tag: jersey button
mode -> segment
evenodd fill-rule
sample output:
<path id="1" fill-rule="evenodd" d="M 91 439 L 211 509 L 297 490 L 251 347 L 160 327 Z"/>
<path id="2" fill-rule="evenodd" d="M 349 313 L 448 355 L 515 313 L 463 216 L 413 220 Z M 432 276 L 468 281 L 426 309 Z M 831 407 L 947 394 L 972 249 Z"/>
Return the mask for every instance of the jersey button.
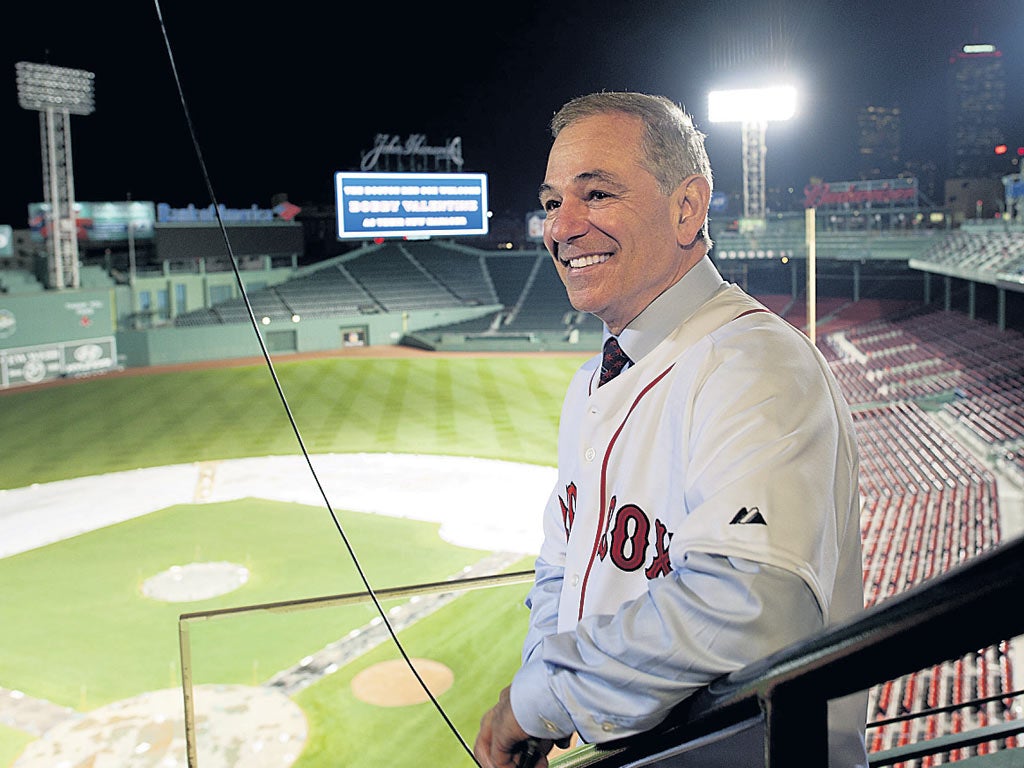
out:
<path id="1" fill-rule="evenodd" d="M 574 574 L 572 578 L 572 586 L 574 587 L 578 586 L 580 579 L 579 575 L 578 574 Z"/>
<path id="2" fill-rule="evenodd" d="M 592 448 L 588 448 L 585 452 L 585 458 L 587 462 L 591 462 L 595 459 L 596 455 L 596 451 Z"/>

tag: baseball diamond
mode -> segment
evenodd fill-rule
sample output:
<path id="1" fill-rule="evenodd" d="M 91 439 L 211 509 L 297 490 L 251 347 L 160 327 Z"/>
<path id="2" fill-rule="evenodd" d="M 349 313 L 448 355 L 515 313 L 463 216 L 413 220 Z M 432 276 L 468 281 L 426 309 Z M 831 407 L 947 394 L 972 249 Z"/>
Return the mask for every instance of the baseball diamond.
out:
<path id="1" fill-rule="evenodd" d="M 467 458 L 389 455 L 314 456 L 314 460 L 331 479 L 331 495 L 347 509 L 437 522 L 441 536 L 455 544 L 506 552 L 505 556 L 487 557 L 457 575 L 480 575 L 501 570 L 537 548 L 532 517 L 550 490 L 552 469 Z M 315 503 L 315 497 L 302 489 L 304 466 L 291 456 L 262 458 L 132 471 L 131 482 L 145 488 L 147 501 L 140 505 L 138 496 L 117 493 L 126 486 L 123 475 L 84 478 L 6 491 L 0 527 L 5 557 L 142 515 L 175 502 L 191 485 L 197 498 L 209 504 L 252 495 L 297 503 Z M 43 737 L 30 743 L 14 764 L 15 768 L 43 768 L 65 758 L 68 764 L 162 766 L 183 765 L 184 739 L 181 691 L 175 688 L 150 692 L 84 713 L 56 707 L 14 690 L 0 696 L 0 722 Z M 326 661 L 296 660 L 295 668 L 271 676 L 262 686 L 204 685 L 196 690 L 199 753 L 203 766 L 250 767 L 291 765 L 301 752 L 306 736 L 305 716 L 289 695 L 389 640 L 376 620 L 321 651 Z M 179 564 L 144 580 L 140 590 L 148 599 L 187 603 L 238 590 L 249 578 L 245 567 L 224 561 Z M 401 660 L 374 663 L 352 678 L 351 688 L 356 698 L 378 707 L 404 707 L 424 702 L 427 697 Z M 390 621 L 401 630 L 450 601 L 453 595 L 429 596 L 391 610 Z M 453 683 L 453 670 L 436 660 L 418 659 L 414 665 L 435 697 L 445 693 Z M 482 526 L 474 510 L 482 488 L 497 485 L 510 489 L 498 502 L 500 513 Z M 45 531 L 25 522 L 43 506 L 64 510 Z M 397 475 L 405 479 L 401 484 L 386 482 Z"/>

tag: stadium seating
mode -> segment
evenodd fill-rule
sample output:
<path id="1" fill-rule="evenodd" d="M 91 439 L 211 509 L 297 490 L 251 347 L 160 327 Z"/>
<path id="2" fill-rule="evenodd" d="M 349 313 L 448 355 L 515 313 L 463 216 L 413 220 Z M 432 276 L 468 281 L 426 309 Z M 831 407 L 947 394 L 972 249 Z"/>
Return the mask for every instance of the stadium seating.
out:
<path id="1" fill-rule="evenodd" d="M 44 286 L 33 273 L 25 269 L 5 269 L 0 272 L 0 293 L 37 293 L 44 291 Z"/>
<path id="2" fill-rule="evenodd" d="M 314 272 L 288 281 L 276 287 L 276 293 L 291 314 L 297 314 L 302 317 L 315 318 L 358 313 L 360 307 L 372 303 L 372 300 L 352 278 L 342 265 L 331 265 Z"/>
<path id="3" fill-rule="evenodd" d="M 962 273 L 974 273 L 982 278 L 1003 273 L 1024 274 L 1024 233 L 1004 229 L 991 231 L 981 229 L 963 228 L 949 233 L 921 256 L 921 261 L 954 269 Z"/>
<path id="4" fill-rule="evenodd" d="M 249 292 L 249 299 L 256 316 L 287 320 L 294 315 L 307 318 L 330 317 L 358 314 L 368 311 L 381 312 L 397 312 L 417 309 L 496 304 L 494 288 L 478 256 L 466 256 L 433 246 L 417 247 L 415 254 L 402 244 L 393 244 L 346 260 L 335 259 L 276 286 Z M 242 299 L 238 298 L 217 303 L 211 307 L 182 314 L 174 320 L 177 326 L 247 322 L 249 318 Z"/>
<path id="5" fill-rule="evenodd" d="M 419 270 L 399 248 L 392 248 L 361 256 L 345 263 L 345 267 L 351 277 L 383 311 L 391 312 L 418 309 L 442 308 L 463 305 L 461 300 L 430 274 Z"/>
<path id="6" fill-rule="evenodd" d="M 414 266 L 443 286 L 452 294 L 464 302 L 489 305 L 498 303 L 498 299 L 483 256 L 475 256 L 464 258 L 455 257 L 451 250 L 431 243 L 417 243 L 415 251 L 402 245 L 398 247 Z"/>
<path id="7" fill-rule="evenodd" d="M 861 455 L 862 531 L 864 546 L 865 605 L 869 607 L 948 570 L 999 543 L 1001 529 L 995 477 L 950 435 L 944 432 L 913 402 L 905 401 L 855 411 L 854 415 Z M 1007 703 L 989 702 L 982 707 L 963 707 L 918 718 L 906 717 L 922 711 L 958 705 L 1013 689 L 1009 643 L 1002 644 L 877 686 L 870 692 L 869 720 L 883 723 L 868 730 L 872 752 L 935 737 L 939 734 L 956 733 L 1013 717 Z M 983 754 L 994 746 L 984 743 L 961 752 Z"/>
<path id="8" fill-rule="evenodd" d="M 946 431 L 917 403 L 926 403 L 975 436 L 984 453 L 1003 451 L 1008 464 L 1019 463 L 1024 427 L 1024 337 L 957 313 L 919 310 L 855 323 L 823 338 L 819 344 L 853 407 L 861 456 L 862 530 L 864 545 L 865 604 L 869 607 L 945 571 L 1000 543 L 1001 526 L 996 479 L 954 435 Z M 977 706 L 955 706 L 1014 690 L 1009 642 L 886 683 L 871 690 L 869 719 L 879 724 L 869 729 L 869 747 L 876 751 L 975 728 L 1014 717 L 1010 699 L 996 699 Z M 959 759 L 992 751 L 1000 745 L 986 742 L 949 753 L 944 759 Z M 938 708 L 950 708 L 924 717 L 913 717 L 915 713 Z M 922 758 L 920 765 L 934 765 L 934 758 Z"/>

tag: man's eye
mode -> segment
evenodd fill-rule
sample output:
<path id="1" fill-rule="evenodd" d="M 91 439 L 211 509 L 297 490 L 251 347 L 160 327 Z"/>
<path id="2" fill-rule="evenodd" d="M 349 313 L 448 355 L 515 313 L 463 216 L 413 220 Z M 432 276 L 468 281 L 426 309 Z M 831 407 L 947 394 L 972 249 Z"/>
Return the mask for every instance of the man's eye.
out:
<path id="1" fill-rule="evenodd" d="M 609 198 L 610 196 L 609 194 L 601 190 L 591 190 L 587 195 L 588 200 L 603 200 Z"/>
<path id="2" fill-rule="evenodd" d="M 543 203 L 543 209 L 550 212 L 557 209 L 560 205 L 559 201 L 555 200 L 548 200 Z"/>

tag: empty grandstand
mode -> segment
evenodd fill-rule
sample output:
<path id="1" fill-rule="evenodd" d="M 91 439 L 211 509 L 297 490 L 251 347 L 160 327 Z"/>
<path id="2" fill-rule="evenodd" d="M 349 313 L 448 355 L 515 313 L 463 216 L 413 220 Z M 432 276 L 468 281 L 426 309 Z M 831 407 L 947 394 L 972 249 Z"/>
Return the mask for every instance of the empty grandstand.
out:
<path id="1" fill-rule="evenodd" d="M 1021 533 L 1020 487 L 1024 487 L 1024 469 L 1019 460 L 1024 428 L 1021 395 L 1024 338 L 1016 331 L 1003 331 L 958 313 L 915 311 L 898 318 L 880 318 L 828 336 L 826 347 L 855 411 L 862 461 L 863 530 L 865 547 L 865 604 L 871 606 L 998 545 L 1005 530 Z M 873 691 L 871 715 L 879 721 L 870 742 L 873 751 L 897 747 L 1021 717 L 1020 699 L 999 696 L 1014 690 L 1014 653 L 1007 641 L 888 683 Z M 1012 737 L 1004 744 L 985 742 L 944 755 L 948 761 L 1017 744 Z M 1006 517 L 1000 508 L 1000 486 L 1006 491 Z M 1002 473 L 998 481 L 990 467 Z"/>
<path id="2" fill-rule="evenodd" d="M 404 335 L 407 343 L 432 349 L 517 350 L 596 348 L 602 328 L 598 319 L 573 310 L 546 253 L 542 249 L 505 252 L 483 251 L 449 242 L 422 242 L 373 244 L 297 271 L 289 280 L 249 293 L 254 313 L 271 321 L 459 308 L 489 307 L 472 317 L 420 328 Z M 967 226 L 958 230 L 881 233 L 820 233 L 817 318 L 819 332 L 828 332 L 827 321 L 837 312 L 849 314 L 871 299 L 903 300 L 912 304 L 938 304 L 944 309 L 963 309 L 970 317 L 986 317 L 1001 327 L 1019 325 L 1023 317 L 1018 282 L 1024 278 L 1024 230 Z M 724 275 L 758 294 L 787 297 L 770 307 L 799 327 L 806 322 L 804 292 L 806 245 L 789 226 L 778 226 L 761 238 L 724 232 L 714 255 Z M 175 316 L 172 323 L 178 327 L 249 321 L 241 296 Z M 933 289 L 933 280 L 943 280 L 944 290 Z"/>

